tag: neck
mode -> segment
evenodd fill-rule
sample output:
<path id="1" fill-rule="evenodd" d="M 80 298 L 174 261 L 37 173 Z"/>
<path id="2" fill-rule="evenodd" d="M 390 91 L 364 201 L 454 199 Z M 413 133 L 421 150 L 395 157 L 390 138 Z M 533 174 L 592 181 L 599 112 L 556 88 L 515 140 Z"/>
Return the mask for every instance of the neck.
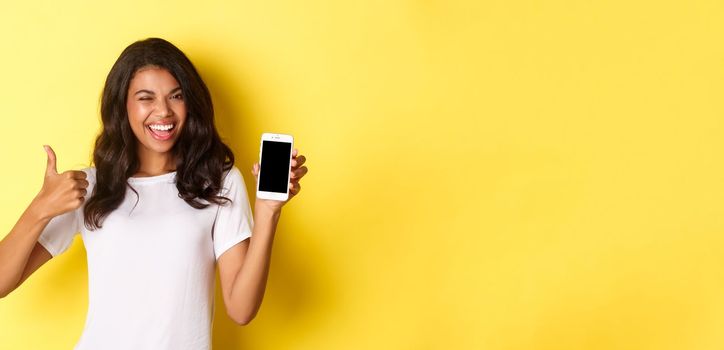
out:
<path id="1" fill-rule="evenodd" d="M 170 151 L 165 153 L 158 153 L 143 149 L 138 149 L 139 164 L 139 168 L 134 176 L 155 176 L 165 174 L 176 170 L 176 163 Z"/>

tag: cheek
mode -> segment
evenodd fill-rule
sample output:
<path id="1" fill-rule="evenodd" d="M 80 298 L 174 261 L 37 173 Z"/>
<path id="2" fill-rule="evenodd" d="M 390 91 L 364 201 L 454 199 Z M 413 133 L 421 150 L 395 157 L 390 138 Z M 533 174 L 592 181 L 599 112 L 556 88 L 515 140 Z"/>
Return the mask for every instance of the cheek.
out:
<path id="1" fill-rule="evenodd" d="M 145 120 L 146 113 L 144 113 L 145 109 L 142 105 L 138 104 L 129 103 L 127 106 L 127 111 L 129 123 L 134 131 L 138 132 L 142 132 L 144 127 L 143 125 Z"/>
<path id="2" fill-rule="evenodd" d="M 130 119 L 131 118 L 138 119 L 143 113 L 144 106 L 142 104 L 133 102 L 129 102 L 127 105 L 127 111 Z"/>
<path id="3" fill-rule="evenodd" d="M 177 117 L 183 126 L 185 123 L 187 119 L 187 112 L 186 108 L 184 104 L 180 104 L 174 108 L 174 113 Z"/>
<path id="4" fill-rule="evenodd" d="M 178 103 L 174 106 L 174 112 L 180 119 L 185 120 L 186 115 L 187 111 L 185 103 L 183 101 Z"/>

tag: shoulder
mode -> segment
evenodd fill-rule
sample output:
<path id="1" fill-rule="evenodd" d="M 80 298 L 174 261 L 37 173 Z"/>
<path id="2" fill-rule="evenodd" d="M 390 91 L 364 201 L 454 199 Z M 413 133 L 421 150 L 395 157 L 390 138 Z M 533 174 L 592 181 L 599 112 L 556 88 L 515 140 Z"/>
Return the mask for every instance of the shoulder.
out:
<path id="1" fill-rule="evenodd" d="M 245 191 L 245 182 L 241 172 L 236 166 L 232 166 L 232 168 L 223 172 L 222 179 L 222 187 L 221 191 L 228 194 L 229 191 L 234 192 L 241 190 Z"/>
<path id="2" fill-rule="evenodd" d="M 236 166 L 232 166 L 230 170 L 225 170 L 222 177 L 223 179 L 222 183 L 226 184 L 228 183 L 239 182 L 239 181 L 243 182 L 243 176 L 242 176 L 240 171 Z"/>

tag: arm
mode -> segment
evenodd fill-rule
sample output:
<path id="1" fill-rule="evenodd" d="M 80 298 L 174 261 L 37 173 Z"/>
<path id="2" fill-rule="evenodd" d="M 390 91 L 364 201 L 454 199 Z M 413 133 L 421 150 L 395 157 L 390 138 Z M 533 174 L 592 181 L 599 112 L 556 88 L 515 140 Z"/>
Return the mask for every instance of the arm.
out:
<path id="1" fill-rule="evenodd" d="M 225 280 L 228 287 L 223 289 L 226 308 L 229 315 L 235 322 L 241 325 L 246 325 L 254 318 L 260 307 L 263 298 L 269 271 L 272 246 L 276 228 L 281 212 L 270 209 L 262 205 L 258 205 L 258 200 L 255 208 L 253 233 L 250 239 L 237 245 L 222 255 L 219 262 L 223 285 Z M 229 271 L 227 262 L 233 260 L 238 267 L 234 270 Z M 228 278 L 223 278 L 225 274 Z"/>
<path id="2" fill-rule="evenodd" d="M 52 257 L 37 241 L 43 231 L 54 217 L 79 208 L 83 202 L 88 182 L 83 171 L 68 171 L 58 174 L 56 166 L 56 157 L 54 151 L 48 146 L 46 150 L 48 156 L 45 176 L 42 188 L 21 216 L 9 234 L 0 241 L 0 297 L 4 297 L 15 289 L 31 274 Z"/>
<path id="3" fill-rule="evenodd" d="M 246 325 L 254 318 L 260 307 L 263 298 L 269 271 L 272 245 L 276 229 L 281 213 L 282 206 L 299 193 L 301 187 L 299 181 L 308 171 L 307 166 L 302 166 L 307 159 L 301 155 L 297 156 L 296 148 L 292 154 L 292 166 L 289 198 L 285 202 L 269 200 L 256 199 L 254 211 L 254 226 L 252 230 L 252 237 L 230 248 L 219 257 L 218 263 L 223 296 L 228 315 L 237 323 L 241 325 Z M 258 181 L 259 164 L 254 164 L 252 172 Z"/>
<path id="4" fill-rule="evenodd" d="M 52 257 L 45 249 L 39 250 L 36 247 L 38 238 L 51 219 L 43 216 L 36 200 L 34 200 L 23 213 L 11 231 L 0 243 L 0 297 L 4 297 L 14 290 L 21 282 L 21 279 L 27 278 L 31 271 L 24 276 L 24 272 L 29 260 L 33 260 L 36 269 L 46 262 Z M 34 257 L 31 259 L 31 252 Z"/>

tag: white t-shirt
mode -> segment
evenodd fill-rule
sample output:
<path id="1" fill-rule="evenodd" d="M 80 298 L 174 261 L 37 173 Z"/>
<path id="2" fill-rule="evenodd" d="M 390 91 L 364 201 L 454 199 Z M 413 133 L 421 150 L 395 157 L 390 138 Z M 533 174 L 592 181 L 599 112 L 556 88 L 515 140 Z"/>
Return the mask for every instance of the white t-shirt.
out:
<path id="1" fill-rule="evenodd" d="M 123 203 L 106 217 L 101 229 L 89 232 L 83 223 L 83 207 L 53 218 L 37 240 L 55 257 L 68 249 L 76 233 L 80 233 L 87 252 L 89 298 L 88 311 L 84 330 L 74 349 L 155 349 L 210 349 L 214 302 L 215 263 L 226 250 L 252 235 L 253 218 L 243 177 L 237 168 L 233 167 L 225 175 L 220 193 L 234 202 L 222 205 L 212 204 L 204 209 L 195 209 L 178 196 L 179 192 L 175 186 L 175 172 L 151 177 L 129 178 L 128 183 L 138 192 L 138 196 L 128 187 Z M 89 182 L 86 200 L 90 195 L 96 182 L 95 168 L 84 168 Z"/>

